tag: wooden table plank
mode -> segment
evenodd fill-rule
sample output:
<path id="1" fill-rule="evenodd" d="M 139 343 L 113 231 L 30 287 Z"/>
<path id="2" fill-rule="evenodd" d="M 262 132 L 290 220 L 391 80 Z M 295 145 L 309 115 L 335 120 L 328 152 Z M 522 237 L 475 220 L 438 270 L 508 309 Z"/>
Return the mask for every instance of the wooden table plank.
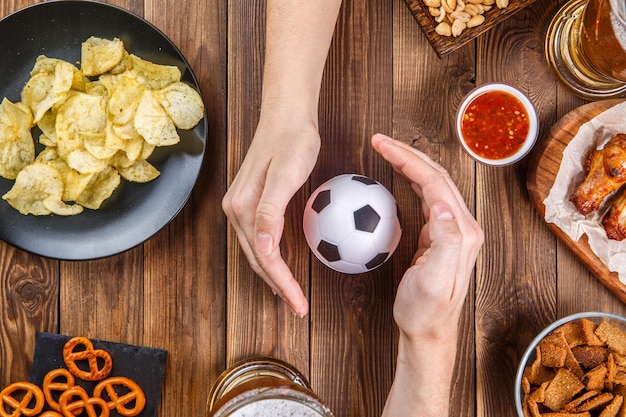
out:
<path id="1" fill-rule="evenodd" d="M 551 0 L 539 0 L 490 31 L 440 60 L 403 0 L 360 1 L 344 0 L 324 76 L 320 106 L 320 131 L 324 142 L 319 161 L 310 179 L 289 205 L 281 250 L 312 304 L 310 315 L 297 320 L 251 270 L 221 210 L 221 198 L 237 172 L 252 139 L 258 118 L 264 48 L 264 2 L 229 2 L 225 0 L 111 0 L 116 4 L 147 18 L 178 45 L 198 76 L 210 120 L 205 163 L 188 204 L 174 221 L 142 245 L 110 258 L 83 262 L 61 262 L 34 256 L 0 242 L 0 384 L 28 378 L 36 331 L 72 333 L 169 349 L 160 415 L 169 417 L 203 415 L 207 392 L 219 373 L 234 361 L 254 355 L 274 356 L 293 364 L 311 379 L 314 391 L 329 404 L 337 416 L 379 416 L 394 375 L 397 333 L 392 316 L 395 288 L 412 257 L 423 218 L 414 191 L 370 148 L 369 137 L 378 130 L 414 145 L 447 168 L 487 235 L 462 316 L 450 416 L 514 416 L 512 385 L 517 364 L 527 344 L 540 329 L 559 316 L 583 310 L 600 310 L 626 315 L 626 307 L 590 274 L 566 246 L 557 241 L 532 205 L 525 188 L 526 162 L 502 169 L 477 165 L 462 152 L 453 134 L 453 117 L 459 101 L 476 84 L 501 80 L 520 87 L 537 106 L 541 122 L 540 142 L 555 121 L 583 103 L 555 81 L 543 57 L 544 32 L 558 4 Z M 311 257 L 301 229 L 302 212 L 310 191 L 330 177 L 343 172 L 356 172 L 371 176 L 389 187 L 399 202 L 403 217 L 404 236 L 392 260 L 373 273 L 351 276 L 333 272 Z M 26 0 L 1 1 L 0 17 L 34 2 Z"/>
<path id="2" fill-rule="evenodd" d="M 234 230 L 230 227 L 228 241 L 228 258 L 227 277 L 228 281 L 227 326 L 227 360 L 228 364 L 254 356 L 269 356 L 283 360 L 294 366 L 309 378 L 309 317 L 302 319 L 296 318 L 285 305 L 275 296 L 261 278 L 255 275 L 240 248 Z M 230 97 L 228 111 L 228 165 L 229 183 L 233 180 L 253 138 L 259 116 L 265 40 L 265 2 L 238 2 L 229 4 L 229 44 L 228 88 Z M 286 214 L 284 234 L 281 243 L 281 253 L 307 297 L 309 292 L 309 253 L 302 234 L 302 213 L 305 203 L 304 194 L 293 198 Z"/>
<path id="3" fill-rule="evenodd" d="M 320 130 L 322 146 L 318 163 L 311 177 L 311 189 L 336 175 L 346 173 L 356 173 L 369 176 L 393 189 L 393 174 L 388 164 L 374 152 L 370 144 L 371 135 L 380 131 L 390 134 L 392 129 L 393 93 L 393 13 L 395 1 L 364 2 L 348 0 L 343 2 L 330 51 L 321 91 L 320 110 Z M 391 383 L 394 339 L 391 309 L 395 288 L 392 271 L 395 258 L 368 274 L 343 275 L 330 270 L 316 260 L 312 264 L 311 289 L 312 319 L 311 341 L 312 347 L 312 382 L 319 395 L 326 401 L 337 416 L 380 416 Z"/>

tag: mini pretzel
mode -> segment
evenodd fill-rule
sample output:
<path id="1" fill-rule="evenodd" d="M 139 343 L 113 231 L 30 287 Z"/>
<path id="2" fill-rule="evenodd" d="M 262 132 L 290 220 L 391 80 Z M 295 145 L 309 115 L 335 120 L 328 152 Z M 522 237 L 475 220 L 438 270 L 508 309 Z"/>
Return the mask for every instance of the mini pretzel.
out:
<path id="1" fill-rule="evenodd" d="M 73 387 L 75 383 L 74 377 L 71 372 L 63 368 L 58 368 L 52 370 L 45 375 L 43 382 L 43 393 L 48 404 L 54 411 L 60 412 L 60 407 L 53 394 L 53 390 L 61 393 Z M 65 383 L 58 380 L 64 378 Z"/>
<path id="2" fill-rule="evenodd" d="M 24 416 L 29 417 L 34 416 L 42 410 L 45 403 L 43 392 L 37 385 L 27 382 L 14 382 L 0 392 L 0 416 L 5 417 L 19 417 Z M 21 396 L 14 396 L 21 392 L 26 392 Z M 33 398 L 35 401 L 34 405 L 31 405 Z M 6 411 L 13 408 L 12 412 Z"/>
<path id="3" fill-rule="evenodd" d="M 102 397 L 104 389 L 109 399 L 107 403 L 110 410 L 115 409 L 121 415 L 125 417 L 131 417 L 135 416 L 141 412 L 145 406 L 146 400 L 144 392 L 136 382 L 131 379 L 120 376 L 108 378 L 98 383 L 93 391 L 94 397 Z M 114 386 L 123 386 L 128 392 L 120 396 Z M 134 399 L 135 405 L 131 408 L 127 408 L 126 404 L 131 403 Z"/>
<path id="4" fill-rule="evenodd" d="M 86 381 L 98 381 L 107 377 L 112 369 L 112 360 L 110 354 L 104 350 L 98 349 L 94 349 L 90 340 L 84 337 L 79 336 L 71 339 L 66 343 L 63 349 L 63 356 L 65 363 L 72 374 Z M 89 371 L 85 371 L 79 368 L 76 361 L 87 360 L 89 367 Z M 86 350 L 73 351 L 78 346 L 84 346 Z M 104 361 L 102 368 L 99 367 L 98 358 Z"/>
<path id="5" fill-rule="evenodd" d="M 80 412 L 81 416 L 84 412 L 89 417 L 109 417 L 110 411 L 105 400 L 98 397 L 89 397 L 88 393 L 81 386 L 75 386 L 62 393 L 59 402 L 61 413 L 64 417 L 75 417 L 75 412 Z M 100 414 L 97 415 L 96 408 L 100 408 Z M 78 399 L 73 399 L 78 396 Z"/>
<path id="6" fill-rule="evenodd" d="M 63 417 L 63 415 L 56 411 L 50 410 L 48 410 L 39 415 L 38 417 Z"/>

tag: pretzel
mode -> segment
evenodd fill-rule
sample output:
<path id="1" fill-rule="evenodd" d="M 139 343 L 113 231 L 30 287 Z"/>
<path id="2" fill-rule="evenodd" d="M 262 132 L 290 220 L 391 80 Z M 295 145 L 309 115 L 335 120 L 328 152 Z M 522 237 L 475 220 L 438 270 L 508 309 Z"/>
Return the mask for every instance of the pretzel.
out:
<path id="1" fill-rule="evenodd" d="M 60 412 L 60 406 L 53 395 L 53 391 L 63 392 L 74 386 L 75 382 L 74 376 L 67 370 L 63 368 L 58 368 L 50 371 L 45 375 L 42 386 L 43 390 L 43 393 L 48 404 L 54 411 Z M 60 378 L 65 378 L 65 382 L 56 381 Z"/>
<path id="2" fill-rule="evenodd" d="M 145 395 L 139 385 L 131 379 L 120 376 L 108 378 L 98 383 L 93 391 L 94 397 L 101 397 L 104 389 L 109 399 L 107 403 L 110 410 L 115 409 L 121 415 L 125 417 L 133 417 L 140 413 L 144 408 L 146 401 Z M 120 396 L 114 386 L 123 386 L 128 392 Z M 131 409 L 125 406 L 135 400 L 135 404 Z"/>
<path id="3" fill-rule="evenodd" d="M 66 343 L 63 349 L 63 356 L 65 363 L 72 374 L 86 381 L 98 381 L 107 377 L 112 369 L 112 360 L 110 354 L 104 350 L 100 349 L 94 349 L 90 340 L 85 337 L 78 336 L 71 339 Z M 79 368 L 76 362 L 86 360 L 89 366 L 89 371 L 85 371 Z M 76 346 L 85 346 L 85 350 L 75 351 Z M 98 358 L 104 361 L 102 368 L 99 367 Z"/>
<path id="4" fill-rule="evenodd" d="M 37 385 L 27 382 L 14 382 L 0 392 L 0 417 L 19 417 L 23 416 L 30 417 L 40 413 L 45 403 L 43 392 Z M 23 396 L 14 397 L 14 393 L 25 392 Z M 35 401 L 34 405 L 31 405 L 33 398 Z M 7 409 L 14 409 L 11 413 Z"/>
<path id="5" fill-rule="evenodd" d="M 59 399 L 59 403 L 61 414 L 65 417 L 75 417 L 75 412 L 80 412 L 81 416 L 84 412 L 89 417 L 109 417 L 110 411 L 105 400 L 99 397 L 89 397 L 89 394 L 81 386 L 75 386 L 62 393 Z M 96 408 L 100 408 L 100 414 L 97 415 Z M 75 397 L 80 397 L 76 400 L 74 400 Z"/>
<path id="6" fill-rule="evenodd" d="M 63 415 L 56 411 L 52 410 L 48 410 L 39 415 L 38 417 L 63 417 Z"/>

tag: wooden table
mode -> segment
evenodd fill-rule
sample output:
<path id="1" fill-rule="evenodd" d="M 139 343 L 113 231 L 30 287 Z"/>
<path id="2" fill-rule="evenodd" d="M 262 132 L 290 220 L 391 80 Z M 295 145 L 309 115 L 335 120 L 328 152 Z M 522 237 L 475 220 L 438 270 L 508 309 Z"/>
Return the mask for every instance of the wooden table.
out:
<path id="1" fill-rule="evenodd" d="M 309 298 L 312 310 L 303 320 L 294 317 L 249 267 L 222 212 L 220 201 L 242 160 L 254 132 L 259 109 L 264 37 L 264 2 L 215 0 L 114 0 L 116 4 L 145 17 L 167 34 L 186 56 L 199 79 L 209 116 L 209 132 L 205 164 L 187 206 L 170 224 L 145 243 L 119 255 L 92 261 L 57 261 L 33 255 L 0 243 L 0 385 L 28 378 L 37 331 L 46 331 L 163 348 L 169 351 L 160 416 L 203 416 L 207 393 L 221 371 L 234 362 L 253 355 L 273 356 L 291 363 L 309 377 L 315 392 L 341 417 L 380 416 L 393 376 L 397 335 L 391 312 L 396 285 L 412 256 L 422 219 L 417 199 L 403 180 L 368 145 L 374 132 L 387 133 L 427 153 L 449 170 L 486 234 L 462 319 L 451 416 L 514 416 L 513 383 L 519 359 L 533 336 L 556 318 L 579 311 L 599 310 L 626 315 L 626 309 L 547 228 L 529 199 L 525 184 L 528 160 L 506 168 L 492 168 L 474 163 L 460 148 L 451 129 L 455 110 L 462 97 L 475 85 L 491 81 L 505 81 L 523 90 L 537 106 L 541 124 L 540 141 L 559 118 L 584 103 L 556 82 L 545 61 L 543 49 L 544 32 L 558 4 L 553 0 L 541 0 L 444 59 L 437 58 L 403 0 L 344 1 L 323 82 L 320 112 L 320 130 L 324 145 L 309 183 L 295 197 L 287 212 L 283 253 Z M 331 271 L 312 258 L 301 230 L 302 211 L 310 191 L 330 177 L 345 172 L 363 173 L 390 187 L 402 210 L 404 234 L 393 260 L 370 274 L 347 276 Z M 29 4 L 31 0 L 8 0 L 0 2 L 0 17 Z"/>

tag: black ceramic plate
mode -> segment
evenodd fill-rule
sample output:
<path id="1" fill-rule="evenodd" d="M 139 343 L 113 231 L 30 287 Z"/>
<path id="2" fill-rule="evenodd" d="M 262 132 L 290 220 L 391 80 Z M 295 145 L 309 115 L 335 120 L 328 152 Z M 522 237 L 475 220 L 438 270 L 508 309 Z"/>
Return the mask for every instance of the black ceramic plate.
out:
<path id="1" fill-rule="evenodd" d="M 179 132 L 182 141 L 176 146 L 157 148 L 149 160 L 162 174 L 152 182 L 141 184 L 122 181 L 120 186 L 98 211 L 86 209 L 80 215 L 67 217 L 22 215 L 4 200 L 0 200 L 0 239 L 19 248 L 46 257 L 68 260 L 85 260 L 105 257 L 125 251 L 145 241 L 171 221 L 186 203 L 198 176 L 204 155 L 207 127 L 207 116 L 192 130 Z M 162 32 L 148 22 L 126 10 L 103 3 L 77 0 L 61 0 L 39 3 L 22 9 L 0 20 L 0 39 L 4 39 L 0 54 L 0 100 L 5 97 L 14 102 L 19 101 L 21 89 L 30 76 L 29 73 L 39 55 L 63 59 L 72 63 L 79 63 L 81 43 L 91 36 L 121 39 L 129 52 L 155 63 L 178 66 L 182 74 L 182 80 L 199 89 L 198 83 L 187 62 L 178 49 Z M 6 193 L 14 183 L 0 177 L 0 195 Z"/>

